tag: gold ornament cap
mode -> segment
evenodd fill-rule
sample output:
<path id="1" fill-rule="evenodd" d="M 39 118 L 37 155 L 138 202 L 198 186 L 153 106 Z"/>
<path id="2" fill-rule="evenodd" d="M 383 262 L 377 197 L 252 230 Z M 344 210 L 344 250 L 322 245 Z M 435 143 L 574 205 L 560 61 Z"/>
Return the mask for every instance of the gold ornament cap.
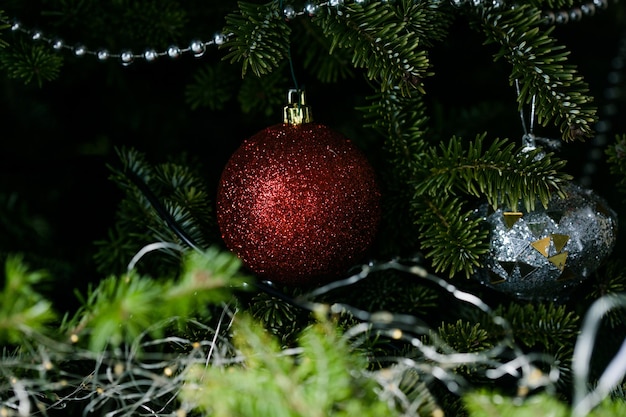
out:
<path id="1" fill-rule="evenodd" d="M 288 105 L 284 107 L 283 118 L 284 123 L 291 125 L 300 125 L 306 123 L 311 123 L 313 120 L 311 107 L 306 104 L 304 90 L 290 89 L 287 97 Z"/>

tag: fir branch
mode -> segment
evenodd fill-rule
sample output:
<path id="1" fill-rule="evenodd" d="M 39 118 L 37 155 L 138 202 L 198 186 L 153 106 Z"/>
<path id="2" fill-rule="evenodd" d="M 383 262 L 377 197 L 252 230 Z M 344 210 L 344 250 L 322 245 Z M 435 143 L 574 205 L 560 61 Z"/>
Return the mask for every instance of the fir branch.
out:
<path id="1" fill-rule="evenodd" d="M 504 395 L 496 391 L 492 391 L 485 389 L 468 392 L 463 398 L 463 402 L 469 413 L 469 417 L 499 417 L 503 416 L 512 417 L 534 417 L 539 416 L 566 417 L 570 415 L 567 405 L 554 397 L 544 393 L 529 398 L 524 401 L 520 399 Z"/>
<path id="2" fill-rule="evenodd" d="M 132 270 L 121 276 L 110 276 L 99 283 L 97 287 L 90 288 L 81 308 L 70 321 L 66 322 L 64 331 L 69 333 L 93 352 L 97 352 L 133 343 L 141 334 L 147 331 L 151 337 L 160 337 L 164 327 L 154 325 L 169 320 L 173 317 L 187 319 L 198 316 L 206 317 L 209 307 L 229 300 L 232 296 L 232 288 L 241 286 L 246 278 L 239 274 L 240 262 L 233 254 L 212 247 L 201 253 L 191 251 L 184 254 L 181 278 L 169 277 L 158 280 L 138 274 L 136 270 Z"/>
<path id="3" fill-rule="evenodd" d="M 493 348 L 492 335 L 490 335 L 486 329 L 482 328 L 480 323 L 471 323 L 460 319 L 453 323 L 442 324 L 437 330 L 439 339 L 455 351 L 460 352 L 478 352 Z"/>
<path id="4" fill-rule="evenodd" d="M 323 83 L 334 83 L 346 79 L 355 77 L 351 60 L 351 51 L 344 49 L 334 49 L 331 53 L 331 41 L 321 33 L 319 26 L 312 24 L 310 20 L 304 19 L 294 32 L 294 44 L 299 56 L 303 57 L 302 61 L 303 67 L 307 70 Z M 324 56 L 324 60 L 319 58 Z"/>
<path id="5" fill-rule="evenodd" d="M 580 323 L 580 317 L 562 305 L 548 304 L 519 304 L 513 303 L 506 306 L 501 306 L 496 309 L 496 313 L 504 318 L 511 324 L 516 339 L 520 344 L 530 347 L 542 346 L 548 351 L 555 351 L 562 346 L 572 346 L 577 335 Z"/>
<path id="6" fill-rule="evenodd" d="M 224 58 L 234 62 L 242 62 L 242 77 L 246 74 L 249 67 L 256 76 L 268 74 L 278 67 L 280 63 L 288 57 L 289 49 L 289 37 L 291 30 L 278 8 L 277 2 L 273 1 L 263 5 L 259 5 L 243 2 L 238 2 L 239 10 L 226 16 L 226 25 L 223 32 L 229 34 L 228 40 L 221 46 L 230 49 Z"/>
<path id="7" fill-rule="evenodd" d="M 416 195 L 455 195 L 460 192 L 477 197 L 485 197 L 493 209 L 503 204 L 515 210 L 521 201 L 527 211 L 533 210 L 539 201 L 545 208 L 554 192 L 561 193 L 561 187 L 572 177 L 559 171 L 567 162 L 554 158 L 552 153 L 544 153 L 540 148 L 526 152 L 522 151 L 514 152 L 515 145 L 505 140 L 495 139 L 487 149 L 483 151 L 484 134 L 476 136 L 475 140 L 469 143 L 467 149 L 463 148 L 461 138 L 453 137 L 447 145 L 442 144 L 439 150 L 431 148 L 429 157 L 425 159 L 424 176 L 415 181 Z"/>
<path id="8" fill-rule="evenodd" d="M 11 26 L 7 23 L 3 23 L 8 21 L 4 11 L 0 9 L 0 35 L 6 29 L 10 27 Z M 9 44 L 4 39 L 0 38 L 0 49 L 7 47 Z"/>
<path id="9" fill-rule="evenodd" d="M 217 366 L 193 366 L 185 372 L 180 399 L 193 406 L 198 412 L 210 414 L 217 417 L 238 415 L 245 416 L 299 416 L 304 417 L 335 416 L 397 416 L 397 412 L 376 395 L 376 382 L 364 372 L 364 359 L 351 352 L 345 341 L 340 336 L 331 322 L 321 322 L 309 327 L 302 332 L 299 338 L 299 349 L 290 353 L 281 351 L 276 339 L 266 332 L 249 317 L 242 314 L 234 319 L 234 342 L 240 354 L 243 366 L 233 365 L 225 369 Z"/>
<path id="10" fill-rule="evenodd" d="M 30 271 L 28 267 L 23 261 L 23 256 L 14 254 L 7 257 L 4 270 L 4 287 L 0 293 L 0 343 L 19 344 L 24 343 L 24 337 L 29 338 L 35 333 L 40 332 L 44 333 L 49 331 L 49 325 L 58 317 L 52 309 L 52 303 L 44 298 L 40 293 L 35 290 L 36 285 L 49 278 L 45 271 Z"/>
<path id="11" fill-rule="evenodd" d="M 324 33 L 332 39 L 331 54 L 335 48 L 347 48 L 353 51 L 352 63 L 356 68 L 366 68 L 368 78 L 380 82 L 383 91 L 398 87 L 403 94 L 415 89 L 423 93 L 422 79 L 432 75 L 429 70 L 430 64 L 424 47 L 439 37 L 449 21 L 448 17 L 436 8 L 430 8 L 423 2 L 402 1 L 395 5 L 376 1 L 364 6 L 356 4 L 346 6 L 336 13 L 329 7 L 326 13 L 321 13 L 313 21 L 321 27 Z"/>
<path id="12" fill-rule="evenodd" d="M 364 113 L 365 125 L 378 131 L 384 139 L 385 162 L 380 173 L 381 181 L 385 191 L 382 231 L 388 235 L 383 237 L 391 255 L 397 255 L 397 246 L 399 242 L 412 248 L 418 247 L 418 232 L 412 219 L 410 183 L 419 169 L 419 156 L 423 154 L 428 144 L 426 140 L 428 120 L 422 94 L 404 95 L 397 89 L 384 91 L 368 98 L 370 105 L 358 109 Z M 384 226 L 387 222 L 391 224 L 388 228 Z"/>
<path id="13" fill-rule="evenodd" d="M 39 87 L 43 86 L 44 82 L 55 80 L 59 74 L 63 63 L 63 59 L 60 55 L 56 54 L 45 45 L 27 44 L 19 41 L 6 50 L 0 49 L 0 70 L 4 70 L 10 78 L 23 80 L 24 84 L 36 83 Z"/>
<path id="14" fill-rule="evenodd" d="M 503 395 L 496 390 L 480 389 L 463 395 L 463 402 L 469 413 L 469 417 L 534 417 L 538 416 L 567 417 L 572 415 L 570 405 L 560 400 L 555 396 L 547 393 L 543 393 L 525 398 L 520 398 Z M 606 399 L 587 415 L 587 417 L 612 417 L 626 414 L 626 403 L 620 399 Z"/>
<path id="15" fill-rule="evenodd" d="M 486 8 L 472 8 L 477 14 L 477 21 L 472 21 L 473 27 L 482 29 L 487 38 L 485 44 L 497 43 L 501 47 L 494 59 L 504 59 L 512 65 L 511 82 L 519 81 L 521 86 L 518 102 L 520 110 L 535 97 L 536 101 L 538 122 L 545 126 L 552 122 L 559 125 L 564 140 L 581 139 L 592 136 L 592 126 L 597 120 L 597 109 L 591 105 L 593 98 L 587 95 L 588 87 L 582 77 L 578 75 L 576 66 L 565 62 L 569 53 L 550 36 L 554 26 L 543 30 L 539 28 L 543 22 L 541 12 L 526 3 L 518 6 L 504 9 Z"/>
<path id="16" fill-rule="evenodd" d="M 435 272 L 448 271 L 450 277 L 459 272 L 464 272 L 467 278 L 474 272 L 474 268 L 481 265 L 481 257 L 488 252 L 489 246 L 487 241 L 488 231 L 483 227 L 481 219 L 475 216 L 471 210 L 463 212 L 463 202 L 457 198 L 447 198 L 429 197 L 427 198 L 415 198 L 414 203 L 414 219 L 419 228 L 422 245 L 427 251 L 424 256 L 431 259 Z"/>
<path id="17" fill-rule="evenodd" d="M 215 238 L 212 208 L 208 192 L 208 188 L 201 176 L 189 165 L 183 166 L 177 163 L 166 162 L 152 167 L 146 160 L 145 155 L 133 149 L 119 149 L 118 153 L 122 161 L 122 167 L 109 166 L 112 171 L 111 179 L 127 194 L 118 207 L 116 226 L 110 230 L 108 241 L 102 240 L 95 243 L 100 247 L 95 258 L 100 269 L 108 272 L 115 271 L 122 272 L 128 262 L 137 251 L 147 244 L 157 241 L 173 242 L 192 247 L 207 248 Z M 168 266 L 176 268 L 180 263 L 179 254 L 173 253 L 174 257 L 155 260 L 161 267 Z M 114 253 L 118 255 L 126 253 L 124 257 L 112 257 Z"/>
<path id="18" fill-rule="evenodd" d="M 623 260 L 621 259 L 609 259 L 607 263 L 591 277 L 591 287 L 585 294 L 585 299 L 590 302 L 611 294 L 626 293 L 626 269 Z M 604 319 L 610 328 L 615 329 L 626 324 L 626 319 L 622 310 L 614 309 L 607 312 Z"/>
<path id="19" fill-rule="evenodd" d="M 284 81 L 284 69 L 287 65 L 283 64 L 279 65 L 279 69 L 269 74 L 258 77 L 247 77 L 242 80 L 242 84 L 237 96 L 242 112 L 246 114 L 261 114 L 267 117 L 276 115 L 276 109 L 282 108 L 285 104 L 285 91 L 282 84 Z"/>
<path id="20" fill-rule="evenodd" d="M 185 87 L 185 96 L 187 104 L 194 110 L 202 107 L 206 107 L 211 110 L 219 110 L 223 108 L 224 104 L 232 99 L 235 79 L 231 69 L 224 62 L 220 62 L 216 65 L 207 65 L 197 71 L 194 75 L 193 82 Z"/>

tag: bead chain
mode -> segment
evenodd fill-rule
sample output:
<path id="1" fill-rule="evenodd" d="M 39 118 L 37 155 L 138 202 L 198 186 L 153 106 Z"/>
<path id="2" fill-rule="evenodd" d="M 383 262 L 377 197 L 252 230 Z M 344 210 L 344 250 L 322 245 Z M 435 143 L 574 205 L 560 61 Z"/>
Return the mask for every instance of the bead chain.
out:
<path id="1" fill-rule="evenodd" d="M 595 126 L 596 134 L 590 144 L 592 149 L 586 153 L 587 159 L 582 168 L 582 175 L 580 179 L 581 186 L 589 187 L 592 181 L 592 177 L 596 172 L 598 163 L 605 155 L 605 151 L 606 145 L 609 139 L 609 135 L 613 127 L 611 121 L 617 114 L 619 110 L 614 102 L 623 95 L 624 70 L 626 66 L 626 29 L 621 36 L 618 46 L 618 52 L 611 62 L 611 69 L 607 76 L 608 85 L 604 90 L 604 99 L 608 102 L 600 109 L 600 115 L 602 116 Z"/>
<path id="2" fill-rule="evenodd" d="M 128 49 L 116 54 L 105 49 L 91 50 L 81 44 L 72 46 L 66 44 L 62 39 L 46 37 L 41 31 L 22 27 L 18 21 L 9 21 L 0 17 L 0 24 L 8 25 L 13 32 L 19 32 L 27 35 L 34 41 L 49 43 L 53 49 L 70 51 L 76 56 L 94 56 L 101 61 L 112 59 L 119 59 L 123 66 L 127 66 L 138 60 L 142 59 L 148 62 L 152 62 L 162 57 L 177 58 L 184 54 L 191 53 L 196 57 L 202 57 L 209 46 L 220 46 L 233 34 L 216 33 L 210 41 L 194 40 L 185 48 L 174 45 L 170 46 L 164 51 L 157 51 L 153 49 L 146 49 L 143 54 L 136 54 Z M 298 11 L 291 5 L 286 5 L 283 9 L 283 14 L 286 19 L 292 19 L 302 15 L 314 16 L 321 7 L 338 7 L 344 4 L 344 0 L 329 0 L 319 4 L 307 3 L 302 10 Z M 364 4 L 368 0 L 353 0 L 357 4 Z"/>
<path id="3" fill-rule="evenodd" d="M 152 62 L 162 57 L 177 58 L 184 54 L 190 53 L 199 58 L 204 55 L 208 47 L 222 45 L 233 34 L 216 33 L 210 41 L 194 40 L 185 49 L 175 45 L 169 47 L 164 51 L 157 51 L 153 49 L 147 49 L 141 54 L 136 54 L 129 50 L 124 50 L 119 53 L 110 53 L 107 49 L 91 50 L 81 44 L 72 46 L 68 45 L 61 39 L 48 37 L 38 30 L 25 28 L 17 21 L 10 21 L 0 17 L 0 24 L 8 25 L 12 31 L 24 33 L 34 41 L 44 42 L 51 45 L 53 49 L 70 51 L 76 56 L 94 56 L 101 61 L 112 59 L 118 59 L 125 67 L 138 60 L 142 59 L 148 62 Z M 546 24 L 563 24 L 573 21 L 578 21 L 584 16 L 593 16 L 598 8 L 605 10 L 608 6 L 608 0 L 594 0 L 566 11 L 552 11 L 544 12 L 544 19 Z M 344 0 L 329 0 L 316 4 L 308 1 L 301 10 L 297 10 L 291 5 L 284 5 L 282 13 L 286 19 L 290 20 L 303 15 L 314 16 L 321 7 L 327 7 L 338 8 L 344 4 Z M 504 6 L 504 0 L 450 0 L 451 4 L 458 7 L 465 5 L 480 7 L 487 5 L 496 8 Z M 365 5 L 370 0 L 351 0 L 356 4 Z M 394 0 L 379 0 L 385 4 Z"/>

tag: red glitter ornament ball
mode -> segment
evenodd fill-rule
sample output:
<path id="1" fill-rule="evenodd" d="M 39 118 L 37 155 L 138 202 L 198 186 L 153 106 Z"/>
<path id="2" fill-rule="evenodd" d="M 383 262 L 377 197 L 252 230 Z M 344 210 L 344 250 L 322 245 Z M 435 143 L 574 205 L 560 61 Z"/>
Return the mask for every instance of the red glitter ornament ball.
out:
<path id="1" fill-rule="evenodd" d="M 230 158 L 221 176 L 217 198 L 217 220 L 223 238 L 228 248 L 235 253 L 249 269 L 265 279 L 288 285 L 318 284 L 336 278 L 364 256 L 374 239 L 380 219 L 380 193 L 373 169 L 363 154 L 345 137 L 321 124 L 309 123 L 294 125 L 284 123 L 269 127 L 248 139 Z"/>

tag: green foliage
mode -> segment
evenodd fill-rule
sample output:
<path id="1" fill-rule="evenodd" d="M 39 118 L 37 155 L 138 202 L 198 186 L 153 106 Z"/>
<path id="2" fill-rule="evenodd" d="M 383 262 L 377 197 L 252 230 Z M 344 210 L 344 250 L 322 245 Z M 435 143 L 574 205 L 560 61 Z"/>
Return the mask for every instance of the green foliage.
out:
<path id="1" fill-rule="evenodd" d="M 288 57 L 290 28 L 286 23 L 277 7 L 277 2 L 273 1 L 262 6 L 244 2 L 238 2 L 239 10 L 226 16 L 226 25 L 223 32 L 230 34 L 228 40 L 223 46 L 229 50 L 224 58 L 234 62 L 242 62 L 242 76 L 247 73 L 248 67 L 257 76 L 268 74 L 278 67 L 281 62 Z"/>
<path id="2" fill-rule="evenodd" d="M 496 309 L 496 313 L 502 316 L 511 324 L 515 337 L 519 343 L 528 347 L 542 346 L 545 351 L 555 351 L 561 346 L 572 346 L 577 335 L 580 324 L 580 317 L 575 313 L 569 310 L 564 305 L 548 304 L 522 304 L 512 303 L 506 306 L 502 306 Z"/>
<path id="3" fill-rule="evenodd" d="M 621 135 L 617 135 L 614 143 L 607 147 L 606 151 L 607 158 L 607 162 L 609 165 L 610 173 L 615 176 L 616 184 L 617 189 L 623 194 L 626 194 L 626 134 Z"/>
<path id="4" fill-rule="evenodd" d="M 370 274 L 367 280 L 356 286 L 351 287 L 346 297 L 350 303 L 368 311 L 388 311 L 393 313 L 410 314 L 420 317 L 425 317 L 435 309 L 438 304 L 440 293 L 432 288 L 421 284 L 412 277 L 401 275 L 396 271 L 390 270 L 385 270 Z"/>
<path id="5" fill-rule="evenodd" d="M 459 319 L 454 323 L 450 323 L 442 324 L 437 331 L 439 339 L 455 351 L 460 352 L 478 352 L 493 348 L 492 334 L 491 336 L 486 329 L 482 328 L 480 323 L 470 323 Z"/>
<path id="6" fill-rule="evenodd" d="M 602 270 L 596 272 L 591 278 L 591 285 L 590 290 L 586 293 L 585 298 L 590 302 L 610 294 L 626 293 L 626 270 L 622 259 L 609 260 Z M 607 312 L 605 316 L 605 320 L 609 327 L 615 329 L 622 325 L 626 324 L 626 318 L 621 310 L 614 309 Z"/>
<path id="7" fill-rule="evenodd" d="M 49 333 L 50 325 L 57 319 L 56 314 L 52 309 L 52 303 L 44 298 L 35 288 L 39 284 L 48 279 L 48 275 L 43 271 L 30 271 L 28 266 L 24 264 L 22 256 L 18 255 L 10 255 L 5 262 L 4 286 L 0 295 L 0 343 L 18 344 L 24 342 L 25 338 L 29 338 L 35 333 Z"/>
<path id="8" fill-rule="evenodd" d="M 481 258 L 488 250 L 487 238 L 488 234 L 480 218 L 473 214 L 473 209 L 464 209 L 466 203 L 458 196 L 463 194 L 483 199 L 494 208 L 503 205 L 515 209 L 522 203 L 527 210 L 533 210 L 537 202 L 546 206 L 552 193 L 558 193 L 570 176 L 558 170 L 566 163 L 539 149 L 527 152 L 514 152 L 514 144 L 496 138 L 487 149 L 483 150 L 484 135 L 478 135 L 465 149 L 462 139 L 453 137 L 448 144 L 441 144 L 439 149 L 433 147 L 419 156 L 419 172 L 415 173 L 412 182 L 415 192 L 413 204 L 415 222 L 419 225 L 422 244 L 427 250 L 426 256 L 432 259 L 436 272 L 448 271 L 450 276 L 462 271 L 468 277 L 481 262 Z"/>
<path id="9" fill-rule="evenodd" d="M 567 417 L 571 415 L 570 407 L 565 403 L 546 393 L 531 396 L 527 398 L 518 398 L 502 395 L 492 390 L 483 390 L 469 393 L 463 396 L 463 400 L 469 412 L 469 417 L 534 417 L 538 416 Z M 604 417 L 624 415 L 626 411 L 626 402 L 619 400 L 605 400 L 588 414 L 588 417 Z"/>
<path id="10" fill-rule="evenodd" d="M 133 273 L 121 277 L 112 276 L 101 281 L 95 289 L 89 292 L 85 309 L 81 314 L 77 329 L 88 328 L 88 348 L 94 352 L 102 351 L 108 348 L 118 347 L 123 343 L 131 343 L 146 329 L 153 323 L 155 310 L 153 306 L 160 300 L 161 288 L 154 281 L 146 277 L 141 277 Z M 78 336 L 79 331 L 74 331 L 74 335 Z"/>
<path id="11" fill-rule="evenodd" d="M 366 126 L 375 129 L 386 140 L 383 144 L 384 154 L 384 163 L 379 174 L 383 188 L 383 225 L 382 229 L 385 255 L 396 256 L 400 250 L 399 243 L 404 247 L 417 248 L 419 243 L 419 234 L 412 218 L 410 184 L 419 168 L 415 155 L 421 155 L 428 145 L 426 108 L 421 94 L 403 95 L 397 90 L 382 92 L 369 98 L 371 105 L 359 108 L 364 114 Z"/>
<path id="12" fill-rule="evenodd" d="M 61 69 L 63 63 L 63 59 L 60 55 L 56 54 L 46 45 L 30 45 L 17 41 L 11 48 L 4 50 L 0 50 L 0 70 L 4 71 L 10 78 L 22 80 L 25 84 L 36 83 L 40 88 L 47 81 L 51 81 L 57 78 Z"/>
<path id="13" fill-rule="evenodd" d="M 267 117 L 274 116 L 277 114 L 277 109 L 281 109 L 285 105 L 284 74 L 283 70 L 279 70 L 259 77 L 244 77 L 242 84 L 237 96 L 242 111 L 247 114 L 253 113 L 262 114 Z M 285 68 L 285 64 L 281 64 L 279 68 Z"/>
<path id="14" fill-rule="evenodd" d="M 335 83 L 342 80 L 353 78 L 355 75 L 351 61 L 351 51 L 344 49 L 335 49 L 331 52 L 331 43 L 328 37 L 324 36 L 319 27 L 308 20 L 303 20 L 298 22 L 300 25 L 294 28 L 293 50 L 298 52 L 294 57 L 294 61 L 302 60 L 302 64 L 305 69 L 323 83 Z"/>
<path id="15" fill-rule="evenodd" d="M 375 394 L 377 384 L 363 369 L 364 363 L 362 358 L 352 353 L 331 322 L 318 323 L 304 330 L 299 338 L 299 350 L 296 356 L 282 352 L 277 341 L 253 320 L 243 314 L 235 318 L 234 329 L 234 342 L 244 362 L 224 368 L 216 366 L 207 367 L 195 366 L 185 372 L 181 400 L 193 404 L 198 411 L 218 417 L 227 416 L 317 417 L 326 416 L 392 416 L 399 415 Z"/>
<path id="16" fill-rule="evenodd" d="M 162 295 L 165 300 L 163 304 L 161 313 L 164 318 L 171 317 L 204 317 L 208 315 L 210 306 L 227 301 L 231 298 L 234 289 L 242 289 L 247 279 L 240 271 L 242 262 L 232 253 L 220 250 L 215 245 L 202 252 L 192 251 L 185 253 L 183 268 L 180 276 L 175 280 L 173 284 L 166 287 Z"/>
<path id="17" fill-rule="evenodd" d="M 436 272 L 448 271 L 450 277 L 459 272 L 463 272 L 469 277 L 477 266 L 481 265 L 481 257 L 489 251 L 487 239 L 488 231 L 483 227 L 481 219 L 473 215 L 473 210 L 463 210 L 463 201 L 457 198 L 449 199 L 434 196 L 417 199 L 414 203 L 414 211 L 413 217 L 419 228 L 422 247 L 426 249 L 425 256 L 431 260 Z"/>
<path id="18" fill-rule="evenodd" d="M 5 11 L 0 10 L 0 32 L 8 28 L 9 28 L 9 23 L 3 23 L 8 21 L 4 12 Z M 0 49 L 3 48 L 7 47 L 9 45 L 4 39 L 0 38 Z"/>
<path id="19" fill-rule="evenodd" d="M 430 196 L 463 193 L 477 197 L 485 198 L 494 209 L 502 205 L 515 210 L 521 202 L 527 211 L 533 211 L 538 202 L 546 207 L 552 194 L 560 192 L 560 188 L 572 177 L 559 171 L 567 162 L 554 157 L 552 153 L 546 153 L 540 148 L 528 152 L 520 151 L 514 152 L 515 144 L 499 139 L 494 140 L 488 148 L 483 150 L 484 135 L 479 135 L 464 148 L 465 142 L 454 136 L 448 144 L 443 144 L 438 148 L 432 148 L 428 151 L 430 155 L 424 159 L 424 169 L 425 175 L 416 180 L 416 194 Z"/>
<path id="20" fill-rule="evenodd" d="M 159 280 L 146 276 L 139 275 L 136 270 L 131 270 L 121 276 L 111 276 L 101 281 L 96 288 L 91 288 L 83 302 L 83 306 L 67 324 L 65 331 L 72 334 L 92 351 L 97 352 L 118 347 L 123 344 L 132 344 L 143 332 L 148 332 L 151 337 L 159 337 L 164 329 L 158 324 L 174 317 L 185 319 L 196 317 L 206 317 L 211 306 L 228 301 L 232 296 L 232 289 L 243 284 L 244 277 L 239 275 L 240 261 L 233 255 L 228 252 L 222 252 L 216 248 L 210 248 L 203 253 L 191 252 L 185 253 L 183 271 L 180 277 Z"/>
<path id="21" fill-rule="evenodd" d="M 289 346 L 293 343 L 293 339 L 298 335 L 301 330 L 302 322 L 301 312 L 298 308 L 287 302 L 265 293 L 260 293 L 252 297 L 250 304 L 249 311 L 252 317 L 260 323 L 278 339 L 282 346 Z"/>
<path id="22" fill-rule="evenodd" d="M 346 48 L 353 51 L 352 63 L 355 67 L 366 69 L 368 78 L 379 82 L 383 91 L 398 88 L 405 94 L 414 89 L 424 92 L 421 80 L 433 74 L 429 71 L 430 64 L 424 47 L 441 36 L 450 21 L 449 16 L 437 8 L 430 8 L 425 2 L 401 1 L 395 4 L 375 2 L 362 6 L 358 4 L 345 4 L 345 10 L 334 12 L 330 7 L 312 21 L 320 25 L 324 33 L 332 39 L 330 53 L 336 48 Z"/>
<path id="23" fill-rule="evenodd" d="M 188 246 L 190 242 L 183 240 L 177 231 L 181 231 L 200 248 L 208 248 L 215 237 L 215 227 L 213 223 L 213 211 L 208 186 L 197 170 L 191 164 L 184 165 L 174 162 L 165 162 L 154 166 L 148 163 L 144 154 L 133 149 L 118 149 L 122 167 L 110 166 L 112 173 L 111 179 L 125 192 L 125 198 L 119 205 L 116 224 L 109 232 L 109 240 L 96 242 L 100 248 L 95 257 L 101 272 L 124 271 L 131 258 L 144 246 L 156 242 L 171 242 Z M 179 262 L 179 255 L 172 253 L 168 265 L 174 265 L 173 274 Z M 160 272 L 167 274 L 166 270 Z"/>
<path id="24" fill-rule="evenodd" d="M 533 417 L 540 416 L 563 417 L 568 417 L 570 414 L 567 406 L 551 396 L 544 394 L 530 397 L 526 399 L 518 399 L 485 390 L 466 394 L 463 399 L 466 407 L 469 412 L 469 417 Z"/>
<path id="25" fill-rule="evenodd" d="M 594 123 L 598 120 L 596 108 L 591 105 L 593 98 L 587 95 L 588 86 L 577 72 L 576 66 L 566 63 L 569 52 L 549 36 L 555 27 L 540 28 L 543 20 L 541 11 L 527 4 L 496 12 L 487 9 L 475 8 L 470 9 L 477 12 L 478 21 L 472 21 L 476 28 L 480 27 L 487 37 L 486 44 L 496 43 L 501 46 L 494 60 L 505 59 L 512 65 L 511 82 L 519 81 L 521 87 L 518 102 L 520 110 L 535 97 L 538 122 L 545 126 L 551 123 L 558 124 L 564 140 L 585 138 L 591 136 Z"/>
<path id="26" fill-rule="evenodd" d="M 195 72 L 193 83 L 186 86 L 185 91 L 186 102 L 193 110 L 202 107 L 206 107 L 211 110 L 219 110 L 223 108 L 224 104 L 232 99 L 235 80 L 230 66 L 222 62 L 214 66 L 207 65 Z"/>
<path id="27" fill-rule="evenodd" d="M 124 0 L 115 5 L 120 12 L 120 18 L 123 23 L 121 26 L 123 33 L 125 39 L 131 40 L 135 43 L 141 43 L 151 47 L 164 47 L 171 43 L 173 39 L 178 39 L 184 28 L 189 22 L 189 17 L 188 13 L 177 0 Z"/>

